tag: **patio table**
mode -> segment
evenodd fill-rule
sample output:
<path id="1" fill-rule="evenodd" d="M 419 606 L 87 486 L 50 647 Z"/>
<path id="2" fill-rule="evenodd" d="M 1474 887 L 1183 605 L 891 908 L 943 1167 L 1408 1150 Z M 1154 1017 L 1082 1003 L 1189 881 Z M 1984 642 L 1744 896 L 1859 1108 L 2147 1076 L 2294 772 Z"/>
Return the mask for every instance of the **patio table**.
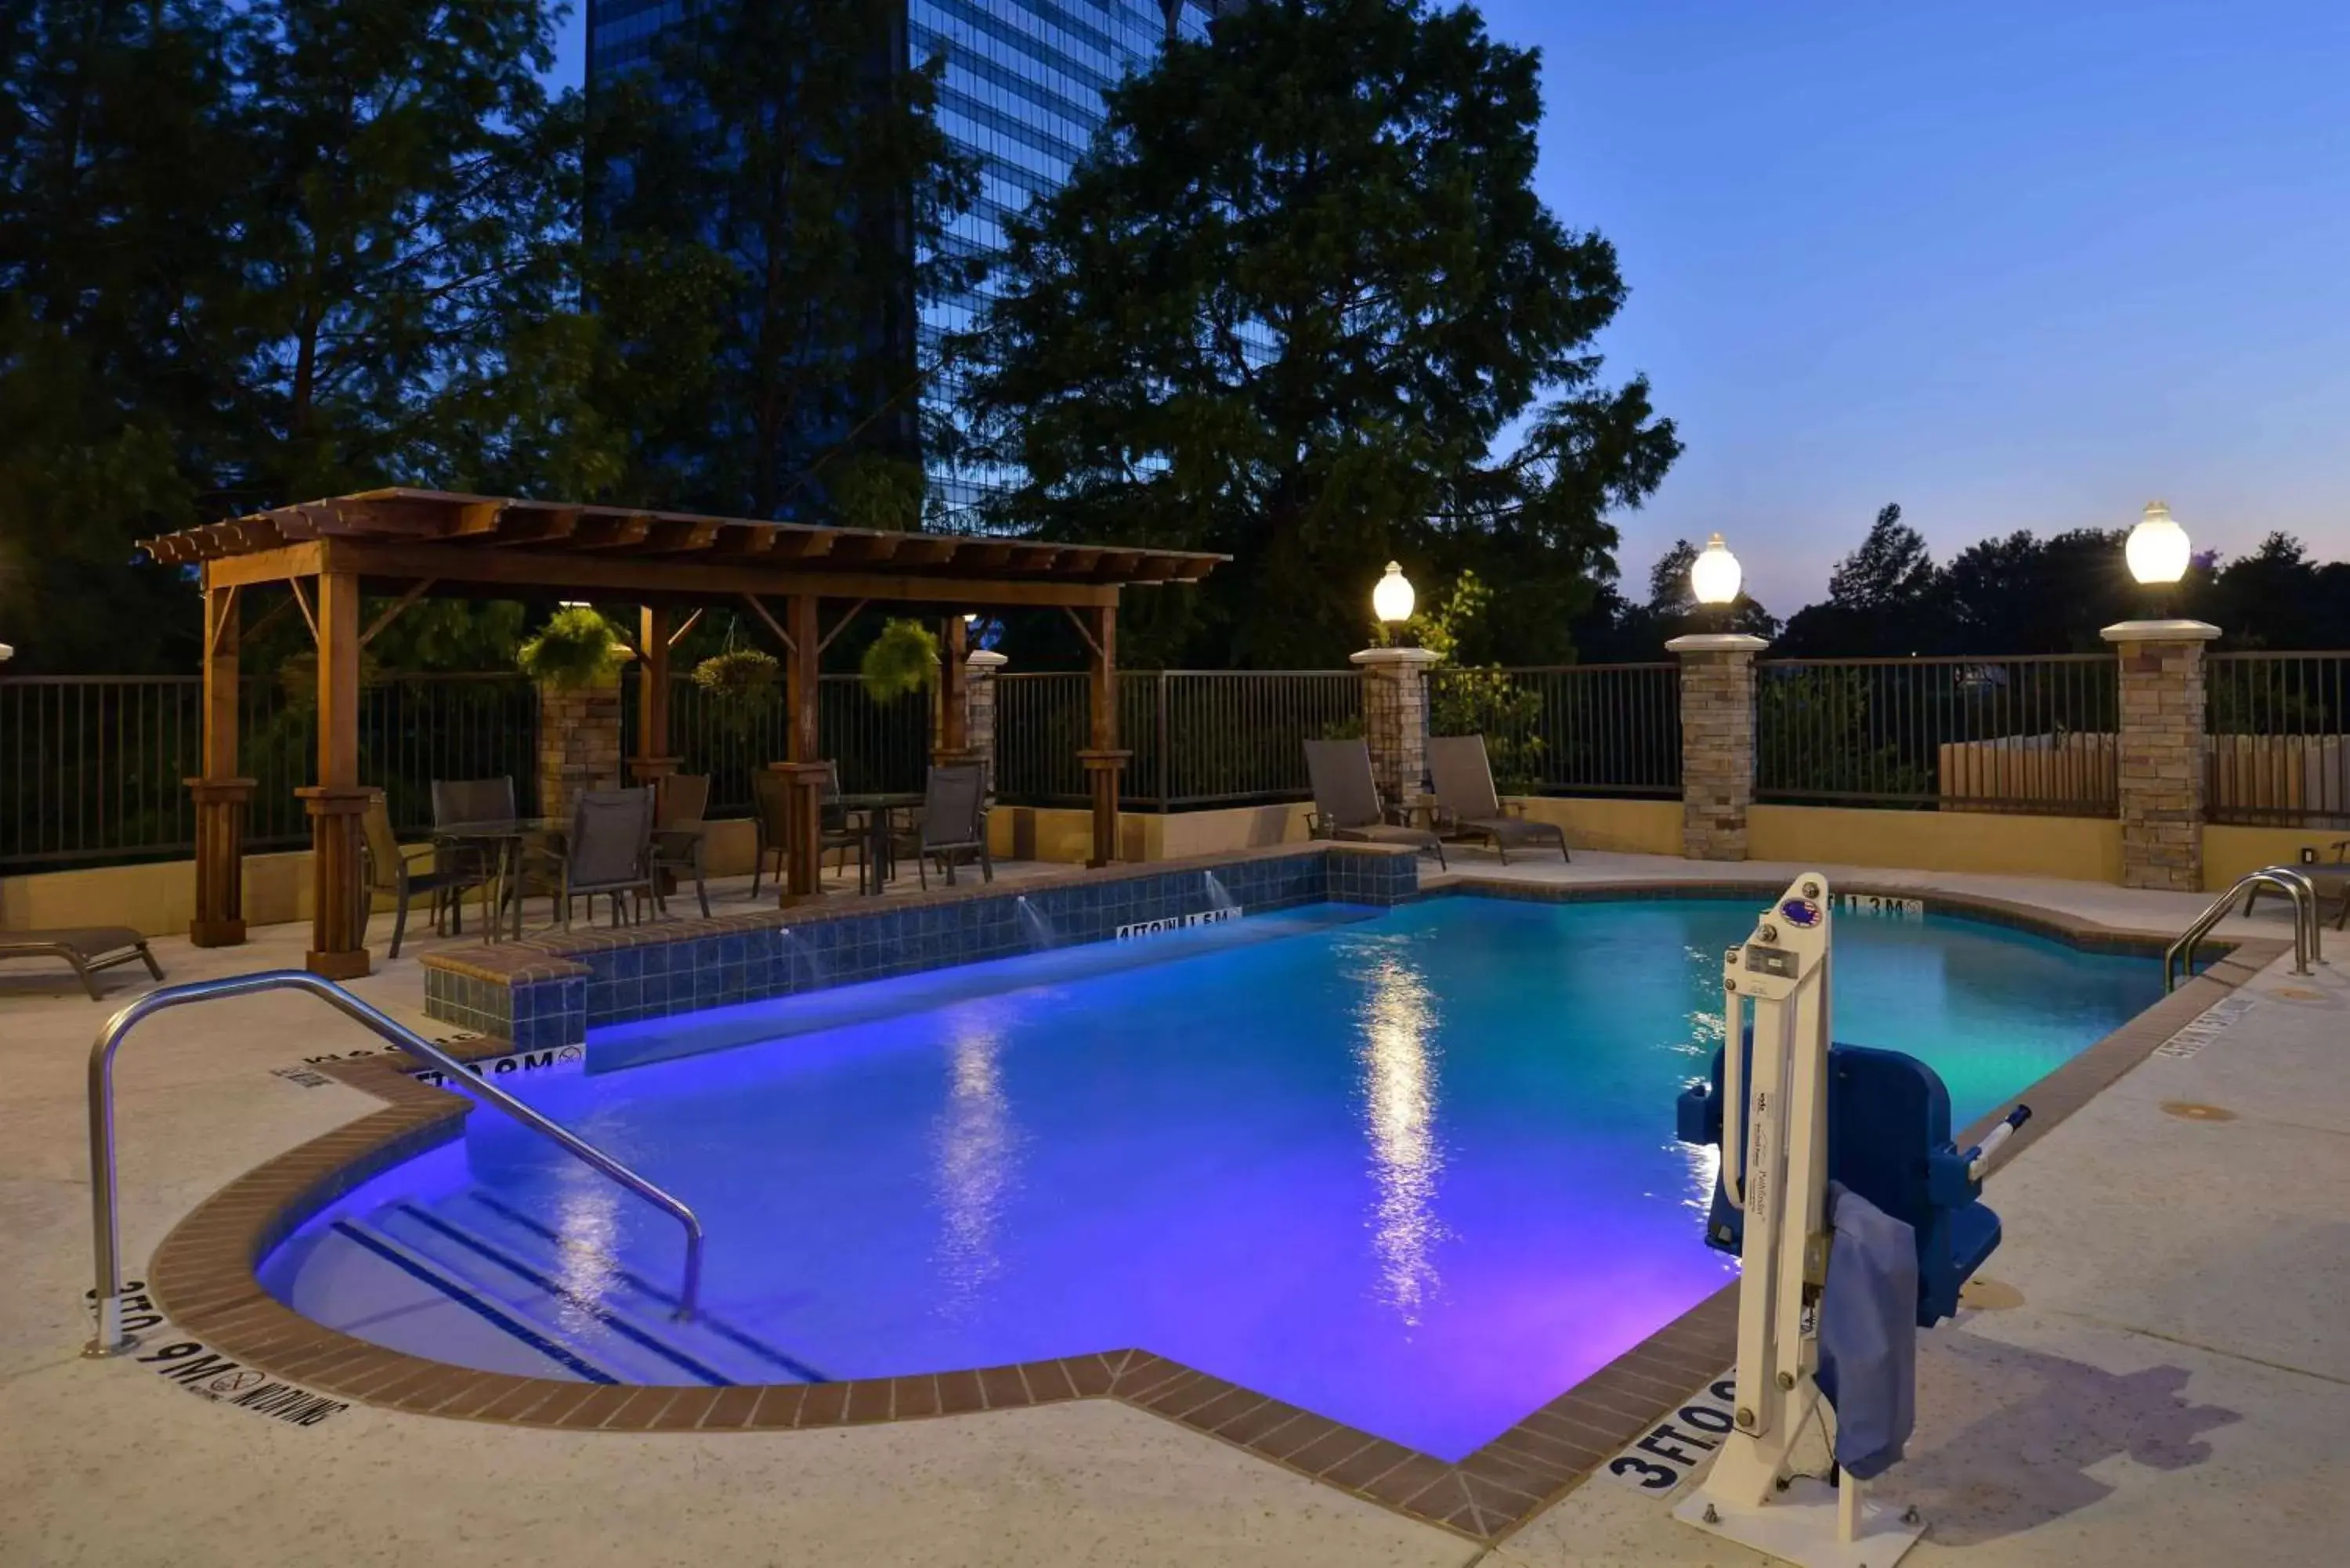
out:
<path id="1" fill-rule="evenodd" d="M 880 896 L 895 871 L 890 831 L 894 812 L 920 805 L 926 797 L 922 792 L 862 792 L 838 794 L 833 802 L 849 813 L 862 812 L 866 815 L 868 834 L 867 851 L 860 868 L 859 893 L 872 896 Z"/>

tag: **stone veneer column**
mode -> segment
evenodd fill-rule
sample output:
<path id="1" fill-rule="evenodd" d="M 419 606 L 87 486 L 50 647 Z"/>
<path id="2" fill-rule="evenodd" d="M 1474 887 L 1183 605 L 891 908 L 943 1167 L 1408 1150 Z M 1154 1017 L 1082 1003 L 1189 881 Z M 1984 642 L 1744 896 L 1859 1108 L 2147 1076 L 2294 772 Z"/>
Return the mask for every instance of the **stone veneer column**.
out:
<path id="1" fill-rule="evenodd" d="M 1683 856 L 1693 860 L 1742 861 L 1747 857 L 1748 811 L 1753 801 L 1756 723 L 1753 659 L 1768 644 L 1763 639 L 1745 634 L 1698 634 L 1671 639 L 1665 646 L 1681 660 L 1679 698 L 1684 815 Z"/>
<path id="2" fill-rule="evenodd" d="M 996 674 L 1009 662 L 1006 656 L 990 649 L 972 650 L 966 659 L 967 742 L 970 751 L 983 769 L 986 794 L 991 797 L 995 794 L 997 772 L 997 702 Z"/>
<path id="3" fill-rule="evenodd" d="M 1357 652 L 1349 658 L 1362 670 L 1364 730 L 1383 805 L 1390 808 L 1404 808 L 1425 792 L 1427 741 L 1430 711 L 1428 670 L 1442 656 L 1420 648 L 1374 648 Z"/>
<path id="4" fill-rule="evenodd" d="M 567 820 L 577 796 L 585 790 L 615 787 L 620 780 L 622 706 L 619 673 L 617 670 L 582 688 L 565 690 L 540 684 L 537 736 L 538 815 Z"/>
<path id="5" fill-rule="evenodd" d="M 2124 887 L 2200 892 L 2207 750 L 2204 644 L 2220 634 L 2218 627 L 2194 620 L 2127 621 L 2103 628 L 2102 636 L 2116 646 L 2119 659 L 2118 804 L 2122 830 Z"/>

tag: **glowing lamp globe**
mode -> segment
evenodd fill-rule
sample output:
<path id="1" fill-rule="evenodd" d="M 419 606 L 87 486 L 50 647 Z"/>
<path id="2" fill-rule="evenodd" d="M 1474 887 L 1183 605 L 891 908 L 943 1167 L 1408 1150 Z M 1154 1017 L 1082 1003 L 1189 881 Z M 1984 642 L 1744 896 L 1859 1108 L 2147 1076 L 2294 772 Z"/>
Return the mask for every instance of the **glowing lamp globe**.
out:
<path id="1" fill-rule="evenodd" d="M 1697 556 L 1690 569 L 1690 585 L 1696 599 L 1702 604 L 1717 606 L 1731 605 L 1738 598 L 1742 582 L 1742 570 L 1735 556 L 1727 548 L 1720 533 L 1712 534 L 1705 549 Z"/>
<path id="2" fill-rule="evenodd" d="M 1399 563 L 1391 561 L 1387 566 L 1383 576 L 1376 586 L 1372 596 L 1374 611 L 1379 621 L 1391 624 L 1406 621 L 1412 616 L 1415 603 L 1415 593 L 1411 584 L 1403 576 Z"/>
<path id="3" fill-rule="evenodd" d="M 2166 504 L 2158 500 L 2147 504 L 2141 520 L 2131 531 L 2126 543 L 2126 557 L 2132 576 L 2141 585 L 2155 586 L 2177 584 L 2183 576 L 2190 559 L 2190 542 L 2188 534 L 2172 518 Z"/>

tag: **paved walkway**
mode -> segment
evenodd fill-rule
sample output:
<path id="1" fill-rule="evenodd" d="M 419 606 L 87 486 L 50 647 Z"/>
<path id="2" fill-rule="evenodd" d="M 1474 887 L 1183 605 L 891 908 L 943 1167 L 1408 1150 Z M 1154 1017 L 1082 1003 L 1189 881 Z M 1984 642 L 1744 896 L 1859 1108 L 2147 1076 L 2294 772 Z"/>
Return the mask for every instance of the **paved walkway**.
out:
<path id="1" fill-rule="evenodd" d="M 576 1436 L 351 1409 L 307 1429 L 203 1402 L 138 1363 L 78 1360 L 89 1262 L 82 1087 L 87 1046 L 108 1009 L 28 976 L 0 979 L 0 1564 L 68 1564 L 680 1563 L 1535 1564 L 1756 1562 L 1670 1524 L 1658 1501 L 1596 1479 L 1492 1552 L 1323 1487 L 1137 1409 L 1104 1401 L 883 1427 L 779 1435 Z M 2245 992 L 2254 1005 L 2191 1056 L 2157 1056 L 2022 1156 L 1993 1189 L 2009 1227 L 1988 1309 L 1929 1338 L 1914 1460 L 1894 1478 L 1935 1521 L 1921 1563 L 2331 1563 L 2350 1533 L 2350 1233 L 2339 1199 L 2350 1169 L 2350 986 L 2340 969 L 2296 981 L 2278 966 Z M 339 1085 L 302 1089 L 270 1069 L 375 1043 L 306 997 L 276 995 L 191 1011 L 140 1033 L 120 1072 L 125 1258 L 143 1261 L 171 1224 L 228 1179 L 357 1115 L 372 1102 Z M 1862 872 L 1855 877 L 1991 893 L 2147 930 L 2175 931 L 2201 900 L 2076 884 Z M 199 953 L 172 940 L 157 944 L 172 980 L 299 962 L 305 929 L 276 927 L 244 950 Z M 1594 855 L 1508 867 L 1510 877 L 1721 876 L 1721 867 Z M 415 950 L 356 988 L 401 1017 L 419 1018 Z M 2218 1106 L 2232 1118 L 2188 1119 L 2163 1109 L 2170 1101 Z"/>

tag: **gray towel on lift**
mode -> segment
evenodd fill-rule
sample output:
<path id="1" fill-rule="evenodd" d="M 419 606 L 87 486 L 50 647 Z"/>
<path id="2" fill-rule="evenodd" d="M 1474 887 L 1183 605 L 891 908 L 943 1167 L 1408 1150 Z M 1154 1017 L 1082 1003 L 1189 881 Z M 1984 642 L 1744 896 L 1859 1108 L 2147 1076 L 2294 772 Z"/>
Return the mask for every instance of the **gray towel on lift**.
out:
<path id="1" fill-rule="evenodd" d="M 1860 1480 L 1872 1480 L 1898 1462 L 1914 1427 L 1916 1340 L 1918 1275 L 1912 1227 L 1887 1215 L 1838 1182 L 1828 1187 L 1828 1210 L 1834 1235 L 1818 1315 L 1820 1368 L 1816 1382 L 1836 1414 L 1835 1460 Z"/>

